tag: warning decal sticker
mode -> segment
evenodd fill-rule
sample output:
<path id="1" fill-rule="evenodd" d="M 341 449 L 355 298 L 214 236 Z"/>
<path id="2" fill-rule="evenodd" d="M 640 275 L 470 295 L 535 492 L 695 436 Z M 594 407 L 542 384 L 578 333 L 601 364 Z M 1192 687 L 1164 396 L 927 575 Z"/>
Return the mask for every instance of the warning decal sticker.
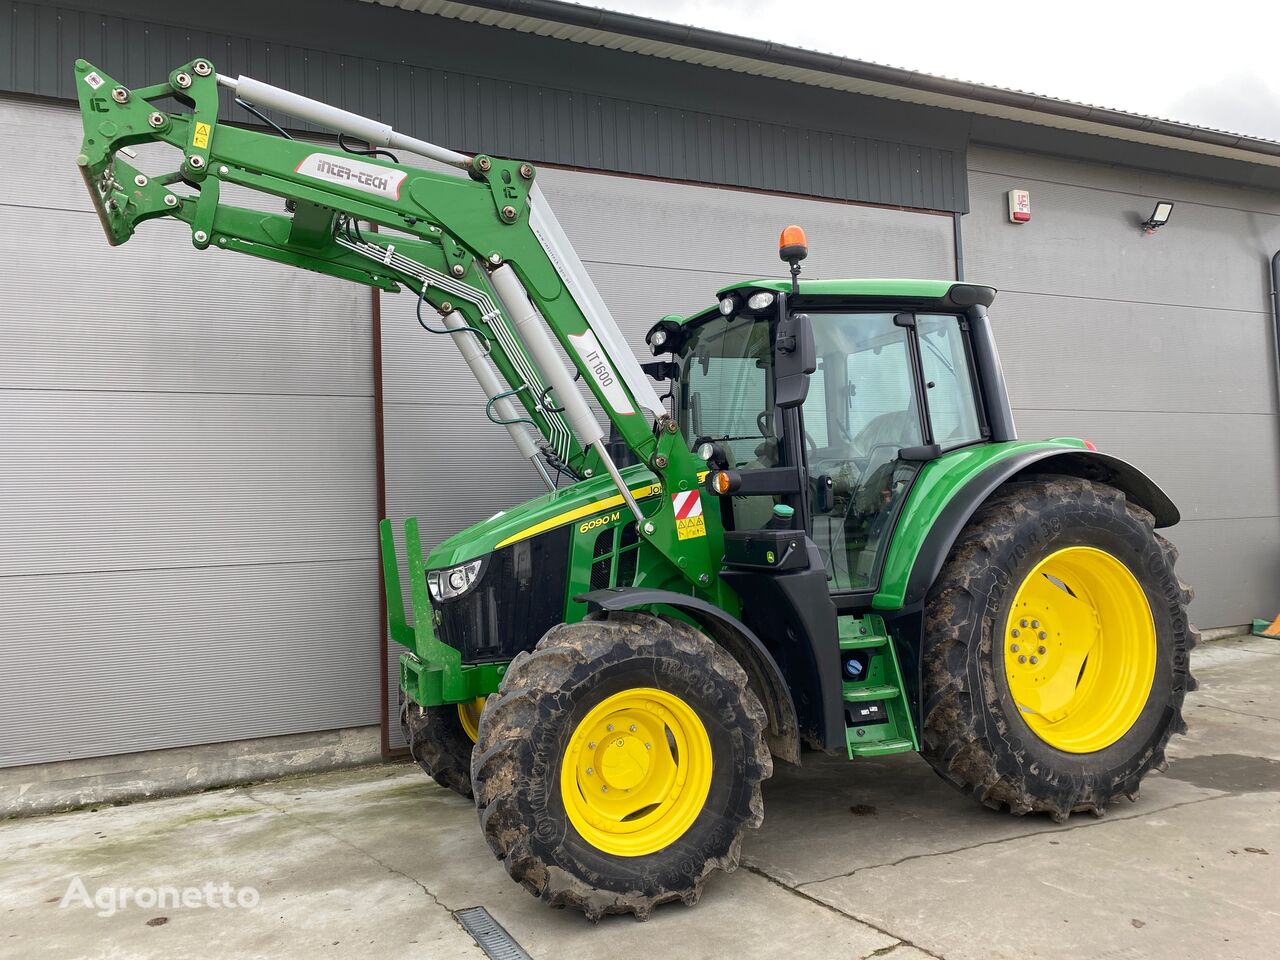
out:
<path id="1" fill-rule="evenodd" d="M 192 144 L 193 148 L 202 150 L 208 148 L 211 127 L 209 123 L 203 122 L 196 122 L 194 128 Z"/>
<path id="2" fill-rule="evenodd" d="M 676 519 L 678 539 L 682 540 L 706 536 L 705 524 L 699 490 L 679 492 L 671 494 Z"/>

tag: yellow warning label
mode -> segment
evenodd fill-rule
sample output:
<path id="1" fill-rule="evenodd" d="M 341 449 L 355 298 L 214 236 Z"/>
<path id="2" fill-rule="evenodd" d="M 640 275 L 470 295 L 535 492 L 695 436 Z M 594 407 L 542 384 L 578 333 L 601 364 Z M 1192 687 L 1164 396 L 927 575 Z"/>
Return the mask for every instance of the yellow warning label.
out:
<path id="1" fill-rule="evenodd" d="M 706 536 L 705 523 L 703 515 L 699 515 L 676 520 L 678 539 L 683 540 Z"/>
<path id="2" fill-rule="evenodd" d="M 207 149 L 211 130 L 210 124 L 203 122 L 196 122 L 195 124 L 192 142 L 193 148 L 200 149 Z"/>

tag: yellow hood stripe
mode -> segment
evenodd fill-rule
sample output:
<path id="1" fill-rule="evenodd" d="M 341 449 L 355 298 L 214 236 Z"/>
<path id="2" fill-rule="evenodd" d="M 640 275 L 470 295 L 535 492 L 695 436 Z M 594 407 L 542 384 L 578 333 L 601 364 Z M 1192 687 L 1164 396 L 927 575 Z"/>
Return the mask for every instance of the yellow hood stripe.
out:
<path id="1" fill-rule="evenodd" d="M 500 548 L 602 511 L 608 510 L 623 504 L 624 500 L 621 494 L 616 494 L 557 515 L 526 528 L 498 543 L 494 549 Z M 654 495 L 662 489 L 657 482 L 630 489 L 632 494 L 636 499 L 643 499 Z"/>

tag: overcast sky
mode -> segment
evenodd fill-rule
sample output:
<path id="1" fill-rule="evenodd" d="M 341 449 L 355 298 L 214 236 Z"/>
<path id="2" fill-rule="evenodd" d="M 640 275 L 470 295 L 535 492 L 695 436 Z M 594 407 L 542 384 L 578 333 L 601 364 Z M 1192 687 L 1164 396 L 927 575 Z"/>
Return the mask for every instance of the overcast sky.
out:
<path id="1" fill-rule="evenodd" d="M 1076 0 L 1068 4 L 919 0 L 867 3 L 856 0 L 587 0 L 587 4 L 985 84 L 1007 87 L 1252 135 L 1280 141 L 1280 16 L 1273 0 L 1215 0 L 1197 3 Z"/>

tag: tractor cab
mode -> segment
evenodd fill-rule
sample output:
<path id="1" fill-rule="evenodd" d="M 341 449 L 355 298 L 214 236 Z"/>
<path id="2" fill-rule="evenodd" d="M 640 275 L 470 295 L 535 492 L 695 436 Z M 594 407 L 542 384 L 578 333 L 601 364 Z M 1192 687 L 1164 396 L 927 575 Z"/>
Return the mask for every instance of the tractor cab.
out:
<path id="1" fill-rule="evenodd" d="M 896 517 L 921 466 L 953 450 L 992 439 L 981 365 L 977 363 L 971 328 L 995 295 L 991 288 L 937 281 L 830 280 L 798 282 L 753 281 L 722 289 L 717 308 L 691 318 L 672 342 L 679 371 L 675 415 L 681 429 L 709 464 L 709 490 L 718 495 L 726 533 L 774 529 L 808 533 L 820 555 L 831 594 L 874 592 Z M 800 389 L 784 384 L 801 353 Z"/>

